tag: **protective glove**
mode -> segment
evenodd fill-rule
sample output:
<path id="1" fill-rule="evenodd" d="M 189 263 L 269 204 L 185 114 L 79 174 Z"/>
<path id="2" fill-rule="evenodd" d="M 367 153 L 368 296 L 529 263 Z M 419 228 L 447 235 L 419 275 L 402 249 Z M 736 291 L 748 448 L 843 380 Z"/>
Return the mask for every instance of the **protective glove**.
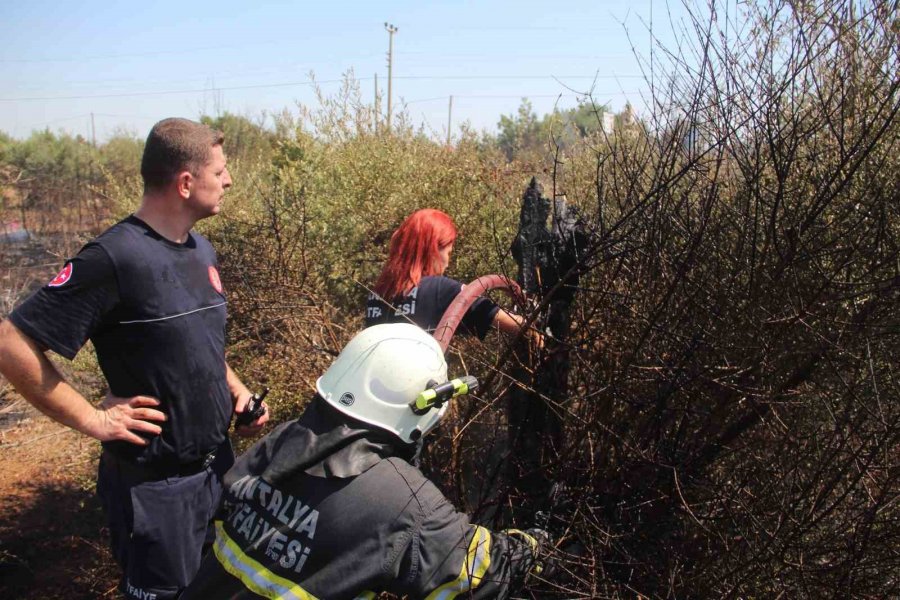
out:
<path id="1" fill-rule="evenodd" d="M 556 571 L 558 566 L 556 559 L 552 555 L 553 547 L 549 533 L 543 529 L 537 528 L 530 528 L 524 531 L 515 529 L 506 530 L 507 534 L 525 542 L 531 547 L 532 555 L 534 561 L 530 571 L 530 574 L 539 576 L 544 579 L 552 577 Z"/>

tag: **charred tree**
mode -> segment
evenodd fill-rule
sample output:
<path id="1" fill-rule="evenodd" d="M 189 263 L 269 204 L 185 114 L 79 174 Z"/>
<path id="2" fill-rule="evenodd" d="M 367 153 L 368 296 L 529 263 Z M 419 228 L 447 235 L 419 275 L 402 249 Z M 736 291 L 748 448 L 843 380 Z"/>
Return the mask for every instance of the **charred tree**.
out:
<path id="1" fill-rule="evenodd" d="M 508 395 L 508 425 L 512 472 L 520 492 L 533 498 L 546 494 L 552 481 L 547 481 L 545 465 L 556 460 L 563 448 L 563 413 L 568 393 L 569 353 L 567 341 L 571 324 L 570 309 L 578 287 L 579 250 L 588 242 L 577 209 L 567 205 L 564 195 L 552 201 L 544 196 L 541 185 L 533 177 L 523 196 L 519 229 L 511 249 L 518 266 L 518 282 L 532 303 L 533 325 L 544 335 L 544 348 L 538 349 L 523 343 L 516 350 L 519 359 L 512 375 L 521 385 L 514 387 Z"/>

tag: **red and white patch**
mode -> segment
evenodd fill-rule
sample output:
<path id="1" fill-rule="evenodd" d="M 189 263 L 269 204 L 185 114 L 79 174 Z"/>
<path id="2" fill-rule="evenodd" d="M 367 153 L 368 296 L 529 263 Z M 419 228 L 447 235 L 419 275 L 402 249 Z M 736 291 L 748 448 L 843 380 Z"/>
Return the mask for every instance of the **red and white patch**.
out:
<path id="1" fill-rule="evenodd" d="M 223 289 L 221 281 L 219 274 L 217 270 L 214 266 L 209 266 L 208 271 L 209 279 L 211 284 L 216 291 L 221 294 L 223 293 Z"/>
<path id="2" fill-rule="evenodd" d="M 49 287 L 58 287 L 63 285 L 68 282 L 71 278 L 73 271 L 73 264 L 70 262 L 65 265 L 65 266 L 48 284 Z"/>

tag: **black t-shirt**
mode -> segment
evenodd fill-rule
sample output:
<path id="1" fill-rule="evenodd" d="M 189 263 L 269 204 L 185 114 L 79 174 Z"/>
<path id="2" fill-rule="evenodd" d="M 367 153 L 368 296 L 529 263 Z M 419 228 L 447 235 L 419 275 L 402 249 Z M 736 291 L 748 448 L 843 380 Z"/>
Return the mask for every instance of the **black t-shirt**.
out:
<path id="1" fill-rule="evenodd" d="M 391 305 L 383 301 L 373 293 L 367 298 L 365 328 L 377 324 L 402 322 L 415 324 L 430 333 L 434 332 L 446 310 L 463 288 L 461 282 L 442 276 L 426 276 L 421 279 L 419 285 L 411 290 L 409 294 L 395 298 Z M 467 334 L 475 334 L 482 340 L 487 334 L 499 307 L 488 298 L 480 298 L 472 304 L 461 322 L 460 331 Z"/>
<path id="2" fill-rule="evenodd" d="M 226 379 L 224 358 L 226 305 L 213 248 L 204 237 L 192 231 L 183 245 L 165 239 L 133 215 L 120 222 L 84 247 L 47 286 L 40 289 L 10 315 L 12 323 L 40 345 L 72 360 L 88 338 L 92 340 L 102 370 L 113 394 L 122 397 L 145 395 L 160 399 L 159 409 L 167 415 L 160 436 L 146 436 L 150 443 L 146 448 L 125 442 L 108 442 L 103 445 L 118 454 L 153 463 L 183 463 L 198 459 L 225 441 L 232 412 L 232 402 Z"/>

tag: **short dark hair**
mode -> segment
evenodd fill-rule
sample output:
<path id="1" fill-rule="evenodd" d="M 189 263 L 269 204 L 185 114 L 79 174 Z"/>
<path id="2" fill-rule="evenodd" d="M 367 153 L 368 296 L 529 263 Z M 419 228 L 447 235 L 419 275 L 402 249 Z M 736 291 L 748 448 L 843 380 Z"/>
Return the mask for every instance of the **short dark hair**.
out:
<path id="1" fill-rule="evenodd" d="M 221 131 L 215 130 L 204 124 L 181 118 L 167 118 L 155 124 L 148 135 L 142 157 L 141 170 L 145 191 L 161 189 L 167 184 L 180 172 L 186 170 L 196 175 L 199 171 L 210 159 L 211 149 L 215 146 L 224 144 L 224 135 Z"/>

